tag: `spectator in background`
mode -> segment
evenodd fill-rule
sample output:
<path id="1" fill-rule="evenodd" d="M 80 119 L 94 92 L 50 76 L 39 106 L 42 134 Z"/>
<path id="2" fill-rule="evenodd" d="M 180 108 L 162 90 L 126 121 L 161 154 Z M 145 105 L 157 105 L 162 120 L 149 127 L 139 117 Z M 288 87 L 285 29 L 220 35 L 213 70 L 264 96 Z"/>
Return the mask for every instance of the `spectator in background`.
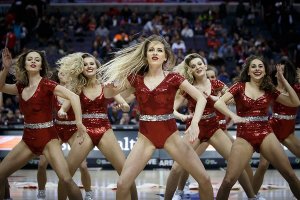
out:
<path id="1" fill-rule="evenodd" d="M 186 52 L 186 48 L 185 43 L 181 38 L 179 34 L 178 33 L 175 37 L 174 41 L 172 45 L 172 49 L 175 54 L 177 55 L 179 51 L 180 48 L 181 50 L 185 55 Z"/>
<path id="2" fill-rule="evenodd" d="M 121 48 L 125 45 L 129 43 L 129 37 L 128 35 L 123 28 L 120 28 L 120 29 L 117 34 L 116 33 L 113 39 L 113 42 L 116 48 Z"/>
<path id="3" fill-rule="evenodd" d="M 181 32 L 181 36 L 184 38 L 192 38 L 194 36 L 194 32 L 190 27 L 188 23 L 185 23 L 183 28 Z"/>

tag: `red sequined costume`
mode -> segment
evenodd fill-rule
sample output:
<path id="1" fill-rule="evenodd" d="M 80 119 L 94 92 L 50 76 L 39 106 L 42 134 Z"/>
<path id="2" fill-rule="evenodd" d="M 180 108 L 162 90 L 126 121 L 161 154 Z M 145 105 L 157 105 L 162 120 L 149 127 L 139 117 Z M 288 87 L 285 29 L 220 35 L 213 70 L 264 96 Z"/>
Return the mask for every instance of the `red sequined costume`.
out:
<path id="1" fill-rule="evenodd" d="M 245 93 L 245 82 L 239 82 L 230 87 L 229 91 L 234 97 L 236 103 L 237 115 L 244 118 L 249 122 L 245 123 L 241 123 L 237 124 L 237 137 L 241 137 L 250 143 L 253 147 L 255 151 L 259 152 L 260 145 L 265 137 L 269 134 L 273 132 L 271 127 L 268 121 L 268 109 L 272 101 L 275 101 L 280 94 L 280 92 L 276 90 L 273 92 L 264 91 L 266 92 L 256 100 L 249 98 Z"/>
<path id="2" fill-rule="evenodd" d="M 216 111 L 214 107 L 214 105 L 215 101 L 214 101 L 209 97 L 208 96 L 206 105 L 202 116 L 200 121 L 199 122 L 199 126 L 200 132 L 198 136 L 198 137 L 201 142 L 205 142 L 208 141 L 219 128 L 219 123 L 217 119 Z M 224 83 L 218 80 L 211 80 L 211 95 L 216 96 L 222 90 L 225 85 Z M 190 96 L 185 93 L 185 97 L 187 98 L 188 102 L 188 108 L 190 113 L 194 113 L 196 105 L 197 102 Z M 190 120 L 186 122 L 187 126 L 186 128 L 190 127 L 191 120 Z"/>
<path id="3" fill-rule="evenodd" d="M 298 107 L 291 107 L 285 106 L 277 102 L 273 102 L 275 103 L 272 106 L 273 114 L 270 120 L 270 123 L 274 133 L 280 142 L 283 142 L 290 134 L 294 133 L 295 129 L 296 118 Z M 300 95 L 300 84 L 296 83 L 298 84 L 294 84 L 293 88 L 298 95 Z"/>
<path id="4" fill-rule="evenodd" d="M 34 154 L 41 155 L 46 145 L 50 140 L 54 139 L 58 139 L 57 132 L 53 124 L 53 110 L 52 106 L 53 92 L 58 83 L 44 78 L 42 78 L 38 85 L 36 90 L 33 95 L 29 99 L 25 101 L 22 97 L 22 93 L 25 86 L 21 84 L 17 84 L 17 87 L 20 98 L 19 102 L 20 106 L 20 110 L 24 115 L 24 128 L 23 141 L 27 144 L 29 148 Z"/>
<path id="5" fill-rule="evenodd" d="M 92 100 L 85 96 L 83 92 L 81 92 L 80 97 L 81 104 L 82 110 L 82 118 L 83 123 L 87 130 L 87 132 L 91 139 L 94 145 L 97 146 L 99 143 L 102 137 L 107 130 L 111 129 L 111 125 L 107 116 L 107 100 L 104 96 L 103 91 L 93 100 Z"/>
<path id="6" fill-rule="evenodd" d="M 75 120 L 75 116 L 72 108 L 70 108 L 67 113 L 67 119 L 64 119 L 60 118 L 56 115 L 55 123 L 55 127 L 57 130 L 59 137 L 62 141 L 63 143 L 67 143 L 68 141 L 77 130 L 76 122 Z M 54 104 L 56 112 L 57 113 L 61 107 L 63 103 L 63 101 L 60 101 L 56 96 L 54 99 Z"/>
<path id="7" fill-rule="evenodd" d="M 173 106 L 176 93 L 179 88 L 180 84 L 185 80 L 182 76 L 176 73 L 169 73 L 161 83 L 155 88 L 151 91 L 144 83 L 144 76 L 139 75 L 133 76 L 129 76 L 128 79 L 131 84 L 135 89 L 135 94 L 140 110 L 140 114 L 144 116 L 145 120 L 141 116 L 139 123 L 139 132 L 149 139 L 153 144 L 157 148 L 163 148 L 164 144 L 168 137 L 178 130 L 175 119 L 173 115 Z M 162 120 L 155 120 L 161 116 Z M 150 121 L 146 118 L 152 118 L 152 121 Z"/>

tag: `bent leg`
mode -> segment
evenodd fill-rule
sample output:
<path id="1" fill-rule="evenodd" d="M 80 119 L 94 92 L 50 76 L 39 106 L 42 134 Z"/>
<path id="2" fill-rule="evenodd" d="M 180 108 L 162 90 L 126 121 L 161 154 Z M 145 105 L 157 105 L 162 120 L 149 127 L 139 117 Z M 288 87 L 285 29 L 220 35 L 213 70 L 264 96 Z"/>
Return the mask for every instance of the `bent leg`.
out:
<path id="1" fill-rule="evenodd" d="M 291 166 L 289 161 L 281 145 L 276 137 L 272 132 L 271 134 L 270 134 L 266 137 L 261 145 L 260 149 L 261 153 L 280 173 L 287 181 L 288 182 L 292 192 L 297 199 L 300 199 L 300 182 Z"/>
<path id="2" fill-rule="evenodd" d="M 266 172 L 269 166 L 269 162 L 261 155 L 260 156 L 260 161 L 258 167 L 255 172 L 253 179 L 253 187 L 255 194 L 257 194 L 259 190 L 260 189 L 263 182 L 264 176 L 264 175 Z"/>
<path id="3" fill-rule="evenodd" d="M 24 142 L 22 139 L 8 154 L 3 160 L 0 164 L 0 199 L 4 199 L 5 187 L 5 182 L 10 175 L 16 171 L 21 168 L 30 160 L 34 157 L 34 155 L 29 148 Z"/>
<path id="4" fill-rule="evenodd" d="M 296 137 L 294 133 L 290 135 L 282 142 L 295 156 L 296 154 L 296 157 L 300 158 L 300 139 Z"/>
<path id="5" fill-rule="evenodd" d="M 155 149 L 154 145 L 149 141 L 150 140 L 140 133 L 139 132 L 138 140 L 129 154 L 125 162 L 120 176 L 117 185 L 117 190 L 116 199 L 119 200 L 131 200 L 130 189 L 134 183 L 135 179 L 144 168 L 151 157 Z"/>
<path id="6" fill-rule="evenodd" d="M 82 198 L 80 190 L 72 179 L 72 177 L 70 173 L 68 165 L 64 157 L 63 153 L 61 149 L 61 145 L 57 139 L 52 139 L 54 140 L 49 141 L 46 146 L 43 152 L 43 153 L 50 164 L 56 173 L 59 179 L 63 184 L 64 185 L 68 195 L 69 199 L 76 200 L 81 200 Z"/>
<path id="7" fill-rule="evenodd" d="M 120 147 L 120 146 L 111 128 L 104 135 L 102 138 L 98 147 L 106 158 L 110 162 L 117 172 L 120 175 L 126 159 L 124 154 Z M 136 187 L 135 183 L 133 183 L 130 190 L 132 200 L 137 200 L 138 198 Z"/>
<path id="8" fill-rule="evenodd" d="M 182 191 L 184 187 L 189 176 L 189 173 L 176 162 L 174 162 L 169 174 L 166 185 L 165 194 L 164 196 L 166 200 L 171 199 L 172 199 L 173 196 L 177 187 L 177 189 Z M 193 149 L 195 149 L 202 153 L 206 148 L 208 145 L 208 143 L 202 143 L 201 145 L 199 140 L 197 140 L 192 144 Z M 184 136 L 183 139 L 186 143 L 190 145 L 186 136 Z"/>
<path id="9" fill-rule="evenodd" d="M 48 162 L 45 157 L 46 156 L 41 155 L 40 158 L 38 168 L 37 174 L 38 190 L 45 190 L 45 186 L 47 181 L 47 176 L 46 171 L 48 163 Z"/>
<path id="10" fill-rule="evenodd" d="M 229 137 L 220 129 L 218 129 L 214 135 L 210 138 L 209 142 L 216 150 L 222 157 L 228 161 L 230 155 L 232 144 L 232 143 Z M 253 190 L 252 185 L 247 174 L 244 168 L 238 180 L 249 198 L 254 198 L 255 196 L 255 194 Z"/>
<path id="11" fill-rule="evenodd" d="M 86 192 L 90 192 L 91 190 L 91 177 L 89 172 L 88 169 L 86 160 L 85 160 L 80 164 L 79 168 L 81 173 L 81 181 L 84 188 Z M 76 137 L 77 134 L 73 134 L 71 138 L 70 138 L 68 142 L 71 147 L 72 147 L 72 145 L 76 139 L 77 135 Z"/>
<path id="12" fill-rule="evenodd" d="M 193 150 L 191 146 L 186 143 L 180 138 L 179 134 L 174 133 L 167 140 L 164 146 L 166 151 L 168 152 L 175 161 L 185 169 L 195 178 L 199 185 L 199 191 L 200 199 L 213 199 L 213 191 L 209 176 L 208 175 L 203 165 L 195 151 Z"/>
<path id="13" fill-rule="evenodd" d="M 80 165 L 84 160 L 88 154 L 92 149 L 94 146 L 90 138 L 86 133 L 85 138 L 82 144 L 79 143 L 81 139 L 81 138 L 76 137 L 76 133 L 75 135 L 74 133 L 72 137 L 75 137 L 74 141 L 71 146 L 71 149 L 66 159 L 68 166 L 69 171 L 72 177 L 74 177 L 73 176 Z M 65 200 L 67 198 L 67 194 L 62 181 L 60 180 L 58 184 L 58 199 L 63 200 Z"/>
<path id="14" fill-rule="evenodd" d="M 232 146 L 230 154 L 228 159 L 228 163 L 226 173 L 221 185 L 217 194 L 217 200 L 221 200 L 228 199 L 230 192 L 231 189 L 238 179 L 239 177 L 242 173 L 250 159 L 253 153 L 253 148 L 247 141 L 243 139 L 238 137 L 234 142 Z"/>

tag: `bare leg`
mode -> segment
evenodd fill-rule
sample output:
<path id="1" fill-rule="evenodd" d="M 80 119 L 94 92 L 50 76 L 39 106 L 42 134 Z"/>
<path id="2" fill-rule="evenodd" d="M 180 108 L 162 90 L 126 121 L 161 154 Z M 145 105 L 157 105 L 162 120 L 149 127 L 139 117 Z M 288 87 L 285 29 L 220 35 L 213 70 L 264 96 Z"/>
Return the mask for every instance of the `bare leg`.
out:
<path id="1" fill-rule="evenodd" d="M 94 146 L 89 136 L 87 135 L 86 135 L 83 143 L 81 144 L 79 144 L 79 142 L 80 138 L 77 138 L 76 135 L 75 133 L 72 137 L 74 136 L 75 138 L 74 142 L 72 144 L 71 149 L 66 159 L 67 161 L 68 168 L 72 178 L 76 171 L 87 156 L 89 152 L 93 149 Z M 67 198 L 67 194 L 62 181 L 60 180 L 59 179 L 58 188 L 58 199 L 60 200 L 64 200 Z"/>
<path id="2" fill-rule="evenodd" d="M 289 161 L 283 149 L 275 135 L 272 133 L 266 137 L 261 145 L 260 149 L 261 153 L 281 174 L 286 180 L 289 184 L 290 188 L 294 195 L 297 199 L 300 199 L 300 182 L 291 166 Z"/>
<path id="3" fill-rule="evenodd" d="M 172 199 L 173 196 L 177 187 L 178 187 L 178 190 L 183 190 L 184 187 L 187 180 L 189 176 L 189 173 L 176 162 L 175 161 L 170 171 L 170 173 L 167 180 L 166 188 L 165 192 L 165 196 L 164 196 L 166 200 L 171 199 Z M 201 145 L 199 140 L 198 140 L 192 144 L 193 149 L 195 149 L 199 151 L 196 153 L 200 153 L 204 152 L 208 145 L 208 143 L 201 143 Z M 188 144 L 189 144 L 186 137 L 184 137 L 183 140 L 184 141 Z"/>
<path id="4" fill-rule="evenodd" d="M 5 182 L 5 192 L 4 199 L 10 199 L 11 198 L 10 195 L 10 186 L 8 182 L 8 179 L 6 179 Z"/>
<path id="5" fill-rule="evenodd" d="M 204 167 L 195 151 L 193 150 L 191 146 L 187 144 L 182 140 L 177 132 L 176 133 L 171 135 L 167 140 L 164 146 L 166 151 L 168 152 L 175 161 L 185 169 L 195 178 L 199 185 L 199 191 L 200 199 L 207 199 L 205 200 L 213 199 L 213 191 L 209 176 L 208 175 L 204 168 Z"/>
<path id="6" fill-rule="evenodd" d="M 248 163 L 245 168 L 245 170 L 251 183 L 253 182 L 253 171 L 251 167 L 250 163 Z M 234 140 L 233 136 L 229 133 L 227 129 L 222 131 L 229 137 L 233 144 Z"/>
<path id="7" fill-rule="evenodd" d="M 218 129 L 214 135 L 210 138 L 209 142 L 224 159 L 228 160 L 230 153 L 232 145 L 232 143 L 229 137 L 220 129 Z M 254 198 L 255 196 L 255 194 L 253 190 L 252 185 L 247 174 L 245 170 L 243 170 L 238 180 L 242 186 L 248 197 L 249 198 Z"/>
<path id="8" fill-rule="evenodd" d="M 263 182 L 264 176 L 264 175 L 266 172 L 269 166 L 269 162 L 261 155 L 260 156 L 260 160 L 257 170 L 255 172 L 253 180 L 253 187 L 255 194 L 257 194 L 259 190 L 260 189 Z"/>
<path id="9" fill-rule="evenodd" d="M 179 190 L 183 190 L 185 186 L 187 179 L 188 181 L 189 173 L 185 170 L 181 172 L 180 178 L 178 184 L 178 188 Z M 198 145 L 198 146 L 195 150 L 198 156 L 202 155 L 205 151 L 209 145 L 209 143 L 205 142 L 203 142 Z"/>
<path id="10" fill-rule="evenodd" d="M 24 166 L 28 161 L 34 157 L 34 155 L 30 150 L 23 140 L 21 140 L 8 154 L 0 164 L 0 199 L 4 199 L 5 191 L 5 185 L 7 178 L 8 177 L 13 173 Z"/>
<path id="11" fill-rule="evenodd" d="M 253 153 L 253 148 L 247 141 L 243 139 L 238 137 L 234 142 L 232 146 L 228 162 L 226 173 L 221 185 L 217 194 L 217 200 L 224 200 L 229 198 L 230 191 L 233 186 L 236 182 L 246 166 L 250 159 Z"/>
<path id="12" fill-rule="evenodd" d="M 81 164 L 79 168 L 81 173 L 81 181 L 84 188 L 86 192 L 92 191 L 91 190 L 91 180 L 90 173 L 89 173 L 86 160 L 84 160 Z"/>
<path id="13" fill-rule="evenodd" d="M 188 172 L 176 162 L 174 161 L 173 165 L 170 171 L 170 173 L 167 180 L 165 194 L 164 198 L 167 200 L 172 199 L 173 196 L 177 187 L 178 186 L 178 189 L 182 191 L 185 184 L 185 181 L 183 184 L 183 185 L 182 189 L 177 185 L 179 184 L 179 182 L 181 175 L 185 175 L 188 179 L 189 174 Z M 194 144 L 189 144 L 186 137 L 183 137 L 183 139 L 181 139 L 189 145 L 193 145 L 192 146 L 195 150 L 199 146 L 200 142 L 198 139 Z M 181 180 L 183 181 L 181 182 L 188 180 L 186 179 L 187 180 Z"/>
<path id="14" fill-rule="evenodd" d="M 300 142 L 299 138 L 296 137 L 294 133 L 290 135 L 282 142 L 295 156 L 296 154 L 296 157 L 300 158 Z"/>
<path id="15" fill-rule="evenodd" d="M 46 156 L 41 155 L 40 158 L 38 167 L 37 178 L 38 186 L 38 190 L 45 190 L 45 186 L 47 181 L 47 176 L 46 171 L 48 163 L 45 157 Z"/>
<path id="16" fill-rule="evenodd" d="M 68 165 L 64 157 L 63 153 L 61 149 L 61 145 L 57 139 L 54 139 L 47 143 L 47 144 L 43 152 L 43 153 L 56 173 L 59 179 L 63 184 L 64 185 L 68 195 L 69 199 L 76 200 L 76 199 L 81 200 L 82 198 L 80 190 L 72 179 L 72 177 L 69 170 Z"/>
<path id="17" fill-rule="evenodd" d="M 134 183 L 135 179 L 144 168 L 151 157 L 155 149 L 154 145 L 143 135 L 140 132 L 136 143 L 127 158 L 123 167 L 122 172 L 119 178 L 117 185 L 117 190 L 116 199 L 119 200 L 131 200 L 130 189 Z"/>
<path id="18" fill-rule="evenodd" d="M 122 170 L 124 164 L 126 159 L 124 154 L 121 149 L 113 132 L 111 128 L 110 130 L 109 130 L 105 133 L 98 146 L 98 147 L 106 158 L 107 158 L 108 162 L 109 160 L 113 166 L 116 170 L 119 175 L 121 174 Z M 136 187 L 135 183 L 133 183 L 130 189 L 131 197 L 132 200 L 137 200 L 138 198 Z"/>
<path id="19" fill-rule="evenodd" d="M 85 190 L 85 192 L 90 192 L 91 190 L 91 177 L 89 172 L 88 169 L 86 160 L 85 160 L 80 164 L 79 168 L 81 173 L 81 181 L 83 186 Z M 73 135 L 69 140 L 68 142 L 71 147 L 72 147 L 73 142 L 75 141 L 76 135 L 77 134 L 73 134 Z"/>

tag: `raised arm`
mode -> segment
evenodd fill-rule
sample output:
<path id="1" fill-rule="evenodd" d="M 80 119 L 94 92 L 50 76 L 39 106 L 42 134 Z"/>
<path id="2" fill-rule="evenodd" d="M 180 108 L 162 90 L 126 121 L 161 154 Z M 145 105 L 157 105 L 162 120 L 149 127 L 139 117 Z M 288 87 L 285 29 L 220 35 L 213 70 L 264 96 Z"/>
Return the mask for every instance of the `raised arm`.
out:
<path id="1" fill-rule="evenodd" d="M 190 127 L 186 130 L 186 134 L 189 134 L 190 136 L 190 142 L 194 142 L 198 136 L 199 132 L 198 122 L 200 121 L 202 115 L 207 101 L 200 91 L 198 90 L 193 86 L 186 80 L 184 81 L 183 81 L 179 88 L 189 94 L 192 98 L 194 98 L 197 102 L 193 118 L 192 119 Z"/>
<path id="2" fill-rule="evenodd" d="M 283 70 L 282 65 L 278 65 L 276 66 L 277 70 L 277 81 L 282 83 L 282 84 L 285 88 L 288 94 L 289 95 L 282 94 L 282 93 L 277 97 L 276 101 L 286 106 L 292 107 L 296 107 L 300 106 L 300 101 L 298 96 L 294 89 L 291 86 L 288 82 L 283 75 Z"/>
<path id="3" fill-rule="evenodd" d="M 2 65 L 3 69 L 0 73 L 0 91 L 5 93 L 13 95 L 17 95 L 18 93 L 18 92 L 17 88 L 15 84 L 7 84 L 5 83 L 6 77 L 9 72 L 9 70 L 12 66 L 12 58 L 10 53 L 8 49 L 6 48 L 4 48 L 2 52 Z"/>

